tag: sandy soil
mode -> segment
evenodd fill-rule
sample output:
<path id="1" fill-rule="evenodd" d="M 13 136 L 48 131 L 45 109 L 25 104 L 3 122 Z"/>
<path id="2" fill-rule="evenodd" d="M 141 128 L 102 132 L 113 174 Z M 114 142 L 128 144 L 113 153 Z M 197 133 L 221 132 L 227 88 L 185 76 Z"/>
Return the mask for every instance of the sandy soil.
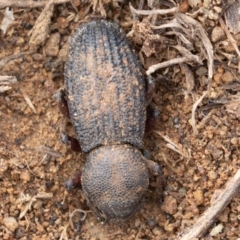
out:
<path id="1" fill-rule="evenodd" d="M 151 159 L 162 165 L 164 181 L 164 191 L 158 194 L 159 184 L 153 178 L 141 208 L 138 213 L 125 223 L 102 225 L 89 210 L 81 190 L 69 194 L 65 187 L 65 181 L 84 164 L 84 155 L 74 152 L 60 141 L 60 135 L 66 124 L 68 133 L 74 137 L 74 132 L 71 126 L 60 112 L 57 104 L 53 97 L 54 92 L 64 84 L 63 70 L 68 38 L 85 19 L 93 14 L 94 5 L 87 1 L 74 0 L 73 5 L 69 3 L 56 5 L 49 25 L 50 29 L 46 41 L 29 53 L 29 34 L 33 27 L 43 8 L 30 8 L 12 7 L 15 19 L 9 27 L 5 35 L 1 32 L 0 39 L 0 76 L 16 76 L 17 82 L 11 85 L 11 89 L 0 94 L 0 239 L 89 239 L 93 240 L 114 239 L 162 239 L 175 239 L 183 230 L 192 225 L 211 204 L 212 197 L 217 189 L 224 188 L 225 184 L 236 172 L 240 165 L 239 138 L 240 138 L 239 77 L 236 64 L 228 59 L 230 55 L 236 58 L 236 53 L 220 26 L 218 19 L 214 19 L 210 13 L 217 13 L 217 7 L 222 11 L 222 1 L 214 1 L 206 7 L 206 1 L 202 6 L 204 11 L 195 18 L 205 30 L 214 50 L 214 74 L 210 90 L 196 110 L 197 133 L 194 134 L 191 120 L 193 105 L 208 88 L 208 58 L 202 54 L 198 40 L 188 39 L 193 45 L 192 53 L 201 58 L 202 64 L 193 63 L 169 66 L 152 73 L 157 82 L 152 104 L 161 112 L 153 133 L 146 137 L 146 149 L 150 150 Z M 96 5 L 96 11 L 98 15 L 106 13 L 107 19 L 118 22 L 126 32 L 133 47 L 139 55 L 145 69 L 154 64 L 179 57 L 179 53 L 173 46 L 179 44 L 179 36 L 175 34 L 166 35 L 167 30 L 152 30 L 146 22 L 151 22 L 160 25 L 167 20 L 175 18 L 174 14 L 160 15 L 153 20 L 147 16 L 132 17 L 128 3 L 106 2 L 102 7 L 101 2 Z M 215 223 L 201 239 L 240 239 L 239 223 L 240 219 L 240 195 L 238 194 L 224 210 Z M 186 0 L 179 3 L 183 14 L 192 13 L 198 10 L 199 6 L 191 7 Z M 71 215 L 75 209 L 85 210 L 87 215 L 83 221 L 83 212 L 75 212 Z M 238 47 L 240 34 L 232 34 Z M 155 8 L 169 8 L 173 6 L 169 3 L 169 7 L 163 4 Z M 0 12 L 0 18 L 4 18 L 4 8 Z M 132 2 L 133 7 L 138 8 L 138 2 Z M 145 2 L 144 9 L 150 9 Z M 212 34 L 213 30 L 217 32 L 217 36 Z M 220 41 L 229 43 L 220 45 Z M 9 55 L 14 58 L 9 61 Z M 175 150 L 170 148 L 175 144 Z"/>

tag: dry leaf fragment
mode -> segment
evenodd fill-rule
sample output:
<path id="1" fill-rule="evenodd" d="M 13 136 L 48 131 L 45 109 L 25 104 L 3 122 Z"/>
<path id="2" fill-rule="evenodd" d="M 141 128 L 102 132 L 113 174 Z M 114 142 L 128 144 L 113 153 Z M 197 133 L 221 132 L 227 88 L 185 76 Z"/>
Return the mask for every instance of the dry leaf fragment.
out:
<path id="1" fill-rule="evenodd" d="M 158 35 L 154 34 L 156 35 L 147 35 L 143 44 L 141 51 L 142 52 L 148 57 L 150 57 L 150 56 L 158 51 L 160 51 L 160 49 L 162 49 L 166 48 L 166 44 L 164 44 L 165 37 Z"/>
<path id="2" fill-rule="evenodd" d="M 163 36 L 159 34 L 154 34 L 153 30 L 148 22 L 135 22 L 132 29 L 131 36 L 131 40 L 136 43 L 142 45 L 141 52 L 142 52 L 148 57 L 149 57 L 157 52 L 162 52 L 162 50 L 166 48 L 169 44 L 174 44 L 175 42 L 170 43 L 170 40 Z"/>
<path id="3" fill-rule="evenodd" d="M 14 21 L 14 17 L 13 12 L 11 9 L 10 11 L 8 7 L 7 7 L 4 14 L 4 17 L 0 26 L 0 28 L 3 32 L 4 36 L 6 32 L 9 25 Z"/>
<path id="4" fill-rule="evenodd" d="M 36 21 L 36 22 L 33 28 L 29 44 L 30 44 L 30 50 L 36 50 L 39 46 L 44 44 L 48 36 L 49 32 L 49 27 L 51 22 L 51 18 L 53 14 L 54 6 L 54 0 L 49 0 L 42 12 Z"/>
<path id="5" fill-rule="evenodd" d="M 21 91 L 26 102 L 31 109 L 36 115 L 37 111 L 35 107 L 30 99 L 26 93 L 22 88 Z"/>
<path id="6" fill-rule="evenodd" d="M 193 73 L 187 64 L 184 63 L 179 66 L 184 70 L 184 71 L 186 78 L 186 87 L 187 93 L 191 93 L 194 87 L 194 75 Z"/>
<path id="7" fill-rule="evenodd" d="M 198 39 L 199 39 L 201 44 L 204 48 L 201 49 L 203 49 L 205 48 L 206 52 L 207 53 L 203 52 L 206 57 L 206 58 L 208 61 L 208 76 L 209 82 L 210 84 L 213 74 L 213 47 L 204 29 L 200 23 L 191 17 L 184 14 L 178 13 L 177 16 L 177 21 L 183 25 L 188 26 L 188 28 L 192 30 L 192 34 L 194 34 L 195 42 L 197 38 Z M 191 34 L 188 29 L 184 29 L 185 33 L 191 36 Z"/>
<path id="8" fill-rule="evenodd" d="M 18 218 L 19 219 L 23 218 L 26 214 L 28 210 L 31 210 L 31 207 L 33 203 L 34 202 L 38 199 L 47 199 L 52 197 L 53 195 L 52 193 L 40 192 L 38 194 L 32 197 L 27 194 L 21 193 L 19 197 L 16 202 L 16 203 L 21 205 L 22 203 L 27 202 L 26 206 L 25 206 L 24 210 L 22 210 Z"/>

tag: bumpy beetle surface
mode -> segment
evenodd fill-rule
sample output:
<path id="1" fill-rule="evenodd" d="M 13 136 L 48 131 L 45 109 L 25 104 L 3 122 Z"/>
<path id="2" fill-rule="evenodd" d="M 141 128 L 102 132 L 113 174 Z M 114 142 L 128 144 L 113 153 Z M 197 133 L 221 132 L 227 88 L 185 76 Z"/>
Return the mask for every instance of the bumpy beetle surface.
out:
<path id="1" fill-rule="evenodd" d="M 139 63 L 136 56 L 131 50 L 123 32 L 115 24 L 102 20 L 90 22 L 79 28 L 71 40 L 69 56 L 65 68 L 65 80 L 67 97 L 70 116 L 83 152 L 86 153 L 86 163 L 82 172 L 82 187 L 90 208 L 104 221 L 111 219 L 125 219 L 135 212 L 148 185 L 148 172 L 139 149 L 143 147 L 143 139 L 146 117 L 146 101 L 145 80 Z"/>

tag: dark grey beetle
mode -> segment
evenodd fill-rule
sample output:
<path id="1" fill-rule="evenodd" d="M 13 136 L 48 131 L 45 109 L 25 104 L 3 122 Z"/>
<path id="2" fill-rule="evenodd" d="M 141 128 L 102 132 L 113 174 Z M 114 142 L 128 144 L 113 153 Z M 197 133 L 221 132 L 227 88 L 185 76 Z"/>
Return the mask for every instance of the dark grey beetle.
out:
<path id="1" fill-rule="evenodd" d="M 130 48 L 125 36 L 118 26 L 104 20 L 88 22 L 78 29 L 71 39 L 69 55 L 65 67 L 65 76 L 66 94 L 71 121 L 74 127 L 82 150 L 86 156 L 86 162 L 82 172 L 82 188 L 89 206 L 100 219 L 105 222 L 111 219 L 119 220 L 128 218 L 137 210 L 149 182 L 149 167 L 158 172 L 157 164 L 145 159 L 139 149 L 143 149 L 143 138 L 145 130 L 146 116 L 146 85 L 141 66 L 137 58 Z"/>

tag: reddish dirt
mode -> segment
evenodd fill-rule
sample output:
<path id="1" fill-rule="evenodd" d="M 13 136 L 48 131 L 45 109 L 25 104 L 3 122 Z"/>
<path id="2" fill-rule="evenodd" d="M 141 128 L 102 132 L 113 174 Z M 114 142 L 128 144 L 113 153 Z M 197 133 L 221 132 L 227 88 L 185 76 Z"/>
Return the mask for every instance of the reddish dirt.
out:
<path id="1" fill-rule="evenodd" d="M 0 94 L 0 239 L 88 239 L 95 240 L 128 239 L 175 239 L 185 229 L 191 226 L 210 205 L 215 190 L 223 188 L 228 180 L 235 174 L 240 165 L 239 138 L 240 140 L 239 74 L 233 65 L 228 65 L 227 54 L 219 56 L 219 39 L 229 43 L 228 39 L 219 29 L 214 30 L 221 36 L 211 36 L 213 29 L 220 26 L 217 20 L 203 14 L 197 19 L 206 30 L 214 48 L 215 60 L 213 81 L 210 91 L 196 110 L 196 118 L 198 134 L 194 135 L 190 122 L 193 103 L 201 97 L 207 86 L 207 65 L 205 60 L 202 65 L 188 65 L 194 74 L 194 80 L 192 87 L 186 80 L 184 67 L 177 65 L 158 70 L 153 76 L 158 80 L 152 103 L 161 113 L 154 130 L 145 140 L 146 148 L 150 151 L 151 159 L 162 165 L 164 181 L 164 190 L 160 196 L 157 192 L 158 184 L 153 178 L 141 208 L 130 220 L 120 224 L 115 223 L 102 225 L 90 211 L 82 222 L 83 213 L 75 213 L 70 225 L 70 215 L 76 209 L 89 210 L 81 190 L 69 194 L 65 187 L 66 180 L 84 164 L 84 156 L 80 153 L 76 153 L 60 142 L 60 134 L 67 124 L 67 131 L 71 136 L 75 135 L 71 125 L 61 114 L 53 97 L 54 92 L 64 84 L 63 72 L 66 44 L 68 39 L 85 18 L 94 13 L 90 2 L 73 0 L 74 8 L 70 3 L 55 6 L 54 13 L 51 19 L 49 36 L 46 42 L 31 53 L 27 53 L 1 65 L 3 59 L 29 50 L 29 34 L 43 8 L 13 8 L 15 20 L 5 35 L 0 35 L 0 76 L 16 76 L 17 82 L 11 85 L 11 89 Z M 159 39 L 154 34 L 160 36 L 160 30 L 154 31 L 150 28 L 142 34 L 149 34 L 144 43 L 140 36 L 129 34 L 129 39 L 144 65 L 145 69 L 154 64 L 177 57 L 178 52 L 168 44 L 177 44 L 177 37 L 173 35 Z M 202 239 L 240 239 L 239 223 L 240 219 L 240 195 L 238 194 L 227 207 Z M 128 3 L 113 2 L 104 5 L 108 19 L 118 21 L 127 34 L 131 31 L 133 22 Z M 235 50 L 229 45 L 223 45 L 221 51 L 236 56 Z M 184 0 L 180 7 L 182 12 L 195 12 Z M 171 149 L 167 145 L 166 137 L 175 143 L 181 154 Z M 239 33 L 233 36 L 239 46 Z M 5 9 L 1 9 L 0 16 L 2 20 Z M 167 18 L 159 16 L 158 23 Z M 209 6 L 208 11 L 215 10 L 214 6 Z M 140 29 L 141 25 L 134 25 L 136 29 Z M 139 3 L 132 4 L 137 8 Z M 218 233 L 211 232 L 214 228 Z M 217 231 L 216 225 L 222 231 Z M 221 0 L 218 5 L 221 9 Z M 29 105 L 29 99 L 33 106 Z"/>

